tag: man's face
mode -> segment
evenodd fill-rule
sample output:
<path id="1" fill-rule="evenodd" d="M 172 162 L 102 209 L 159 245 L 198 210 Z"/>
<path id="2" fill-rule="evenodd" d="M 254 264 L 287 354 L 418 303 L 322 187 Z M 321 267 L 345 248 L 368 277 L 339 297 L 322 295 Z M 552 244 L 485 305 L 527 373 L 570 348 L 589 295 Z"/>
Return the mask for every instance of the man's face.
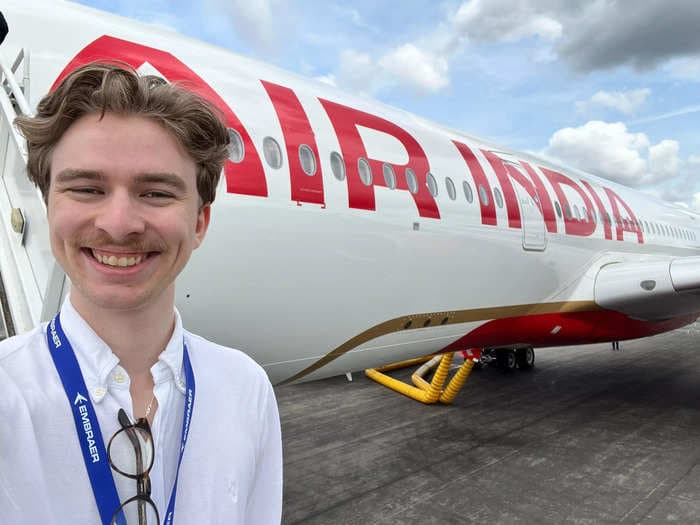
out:
<path id="1" fill-rule="evenodd" d="M 72 281 L 73 304 L 121 310 L 139 309 L 172 301 L 175 279 L 187 262 L 192 251 L 201 243 L 209 222 L 209 206 L 201 207 L 196 187 L 196 165 L 165 128 L 153 121 L 139 116 L 121 116 L 108 113 L 100 120 L 98 115 L 87 115 L 75 122 L 58 142 L 53 153 L 48 201 L 48 217 L 52 251 Z"/>

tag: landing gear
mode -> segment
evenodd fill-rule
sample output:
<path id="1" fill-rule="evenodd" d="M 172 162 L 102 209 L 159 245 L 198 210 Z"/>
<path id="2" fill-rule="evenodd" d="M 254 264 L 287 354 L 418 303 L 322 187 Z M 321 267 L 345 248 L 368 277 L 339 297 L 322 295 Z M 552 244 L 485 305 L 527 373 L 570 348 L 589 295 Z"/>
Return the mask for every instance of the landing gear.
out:
<path id="1" fill-rule="evenodd" d="M 496 356 L 496 361 L 498 368 L 506 371 L 510 371 L 516 369 L 517 363 L 516 354 L 514 350 L 505 348 L 501 348 L 495 350 Z"/>
<path id="2" fill-rule="evenodd" d="M 515 351 L 516 359 L 518 367 L 524 370 L 528 370 L 534 368 L 535 358 L 534 347 L 527 347 L 525 348 L 520 348 Z"/>
<path id="3" fill-rule="evenodd" d="M 529 370 L 533 368 L 535 363 L 535 353 L 533 347 L 521 347 L 516 349 L 508 348 L 502 348 L 488 349 L 484 350 L 481 361 L 486 364 L 493 363 L 500 369 L 507 371 L 511 371 L 517 368 L 524 370 Z"/>

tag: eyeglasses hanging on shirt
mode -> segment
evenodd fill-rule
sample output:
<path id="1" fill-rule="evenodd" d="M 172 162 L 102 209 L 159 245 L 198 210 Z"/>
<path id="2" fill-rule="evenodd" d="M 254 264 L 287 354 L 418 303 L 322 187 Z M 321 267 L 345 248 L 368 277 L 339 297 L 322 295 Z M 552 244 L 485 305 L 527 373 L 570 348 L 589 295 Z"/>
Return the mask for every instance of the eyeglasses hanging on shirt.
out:
<path id="1" fill-rule="evenodd" d="M 160 518 L 155 504 L 151 498 L 151 487 L 149 474 L 153 464 L 155 452 L 153 438 L 148 420 L 140 417 L 135 423 L 131 423 L 124 410 L 120 409 L 118 413 L 118 419 L 122 428 L 116 432 L 109 441 L 107 449 L 108 460 L 111 468 L 122 475 L 136 480 L 137 488 L 137 494 L 120 505 L 114 513 L 111 521 L 112 525 L 123 523 L 124 517 L 129 524 L 135 523 L 139 525 L 153 525 L 160 524 Z"/>

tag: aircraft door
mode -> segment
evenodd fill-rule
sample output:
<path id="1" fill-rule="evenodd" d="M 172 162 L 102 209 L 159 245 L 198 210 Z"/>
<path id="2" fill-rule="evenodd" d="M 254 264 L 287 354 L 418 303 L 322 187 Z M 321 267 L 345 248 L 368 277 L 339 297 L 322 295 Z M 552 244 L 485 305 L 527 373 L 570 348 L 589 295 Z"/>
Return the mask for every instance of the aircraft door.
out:
<path id="1" fill-rule="evenodd" d="M 516 181 L 513 185 L 517 194 L 521 217 L 522 231 L 523 235 L 522 244 L 524 250 L 533 251 L 544 251 L 547 244 L 546 227 L 543 215 L 539 205 L 531 197 Z"/>

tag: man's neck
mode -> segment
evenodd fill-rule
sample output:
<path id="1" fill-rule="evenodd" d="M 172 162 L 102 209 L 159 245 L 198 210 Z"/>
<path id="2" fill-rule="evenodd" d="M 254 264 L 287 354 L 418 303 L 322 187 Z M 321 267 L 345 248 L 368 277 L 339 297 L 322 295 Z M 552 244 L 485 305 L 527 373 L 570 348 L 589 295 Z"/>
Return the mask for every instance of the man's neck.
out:
<path id="1" fill-rule="evenodd" d="M 165 348 L 172 335 L 175 321 L 173 297 L 165 297 L 157 303 L 133 310 L 123 310 L 105 309 L 88 302 L 79 294 L 71 294 L 71 303 L 76 310 L 119 359 L 120 364 L 133 380 L 150 378 L 150 369 L 157 361 L 160 354 Z"/>

